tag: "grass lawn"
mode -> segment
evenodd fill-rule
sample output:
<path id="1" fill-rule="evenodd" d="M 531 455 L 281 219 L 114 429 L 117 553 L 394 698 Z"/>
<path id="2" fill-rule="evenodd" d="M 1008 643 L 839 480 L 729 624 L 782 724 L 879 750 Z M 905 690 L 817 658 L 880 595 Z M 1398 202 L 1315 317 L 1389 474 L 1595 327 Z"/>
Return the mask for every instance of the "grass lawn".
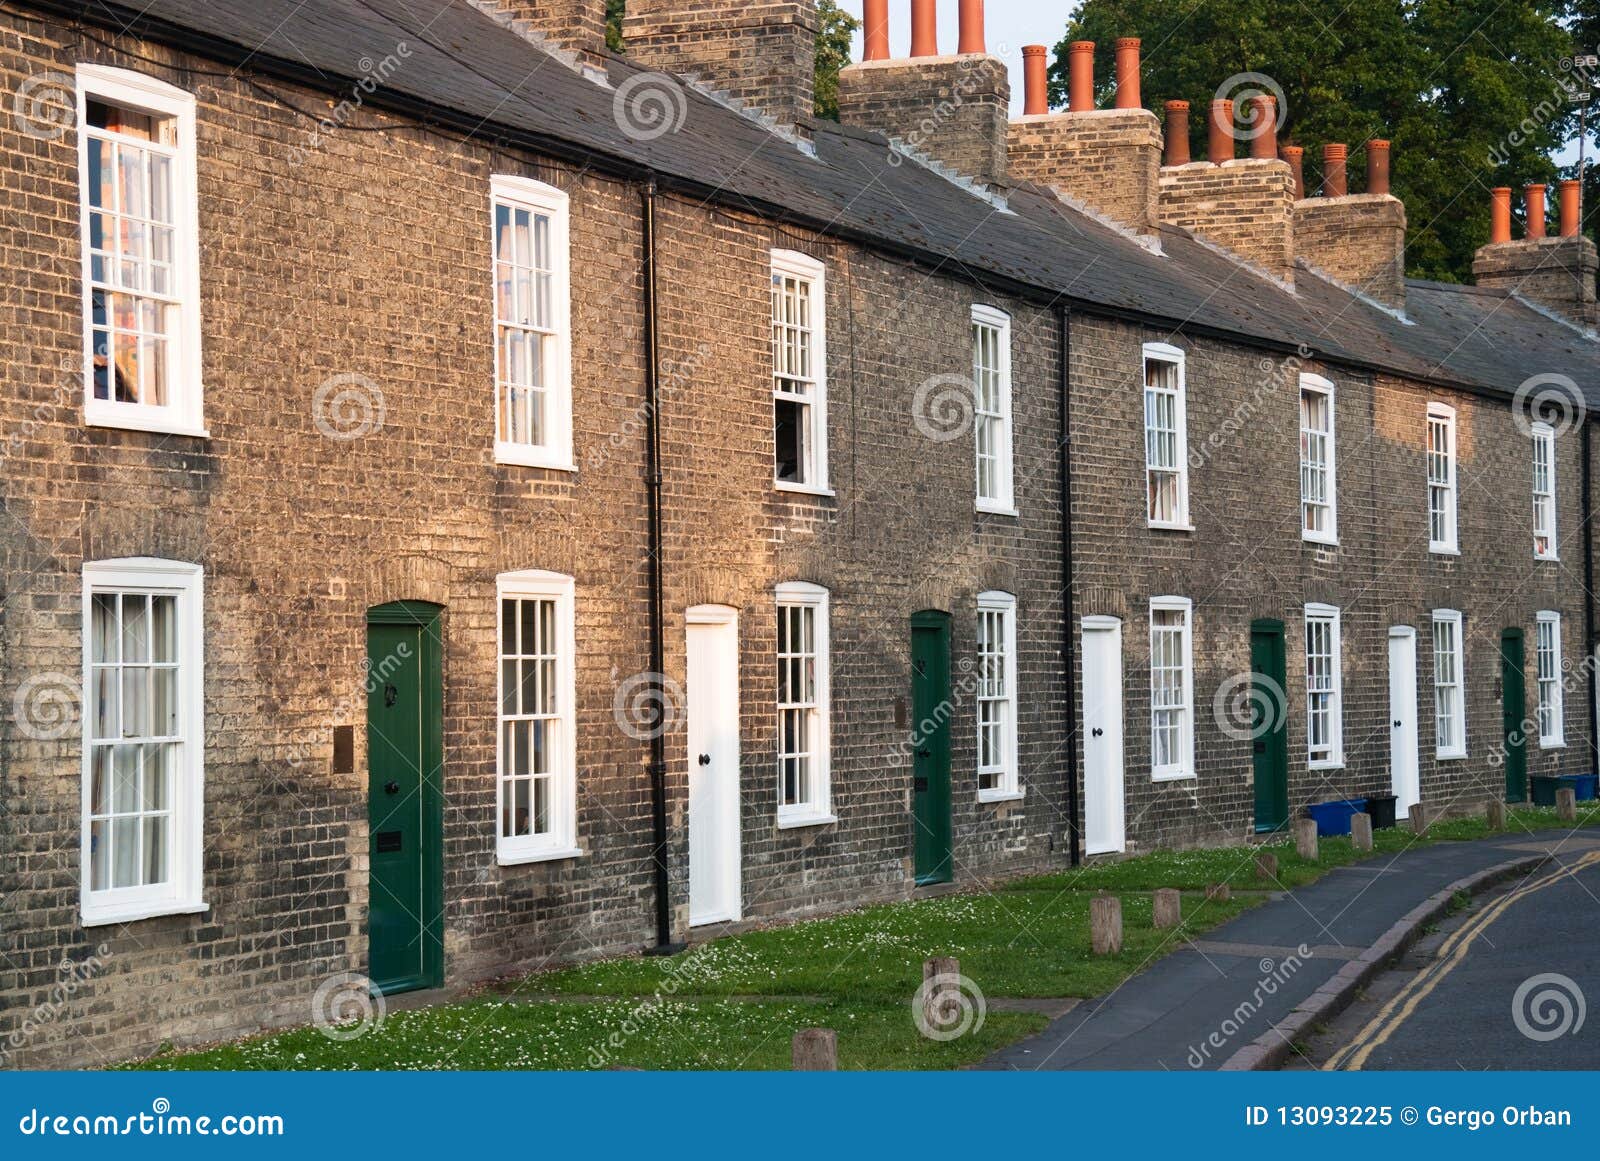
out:
<path id="1" fill-rule="evenodd" d="M 787 1069 L 791 1036 L 802 1027 L 829 1027 L 838 1031 L 841 1068 L 948 1069 L 976 1061 L 1044 1026 L 1043 1015 L 987 1010 L 982 1026 L 952 1041 L 927 1040 L 916 1028 L 911 1013 L 925 957 L 956 956 L 962 973 L 986 997 L 1088 997 L 1103 994 L 1187 938 L 1210 929 L 1266 898 L 1265 891 L 1298 886 L 1358 857 L 1348 839 L 1323 839 L 1317 864 L 1297 858 L 1291 841 L 1275 838 L 1257 846 L 1152 854 L 1014 881 L 988 893 L 951 895 L 865 908 L 842 915 L 718 939 L 671 958 L 628 957 L 533 975 L 464 1001 L 393 1014 L 357 1038 L 338 1041 L 311 1027 L 187 1053 L 164 1053 L 128 1067 L 159 1069 L 590 1069 L 619 1065 L 651 1069 Z M 1101 890 L 1119 894 L 1124 911 L 1124 950 L 1115 957 L 1094 957 L 1089 950 L 1089 901 Z M 1380 856 L 1415 844 L 1482 837 L 1490 832 L 1479 818 L 1437 823 L 1421 840 L 1402 829 L 1378 831 L 1374 842 Z M 1150 891 L 1164 886 L 1185 891 L 1181 932 L 1152 929 Z M 1553 810 L 1528 808 L 1508 812 L 1509 833 L 1561 827 Z M 1279 857 L 1278 883 L 1256 879 L 1255 855 L 1264 848 Z M 1241 894 L 1226 902 L 1206 901 L 1201 891 L 1212 882 L 1228 882 Z M 1600 825 L 1600 807 L 1585 802 L 1578 824 Z"/>

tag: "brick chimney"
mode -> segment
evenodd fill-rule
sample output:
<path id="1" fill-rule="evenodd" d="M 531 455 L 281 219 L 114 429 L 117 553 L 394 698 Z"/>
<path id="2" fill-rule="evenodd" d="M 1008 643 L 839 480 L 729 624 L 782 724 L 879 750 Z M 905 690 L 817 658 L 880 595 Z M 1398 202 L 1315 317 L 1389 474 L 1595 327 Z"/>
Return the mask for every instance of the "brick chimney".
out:
<path id="1" fill-rule="evenodd" d="M 1308 265 L 1398 311 L 1405 308 L 1405 237 L 1407 221 L 1403 203 L 1389 193 L 1390 143 L 1384 140 L 1367 141 L 1367 192 L 1349 194 L 1346 172 L 1347 149 L 1343 144 L 1324 145 L 1324 196 L 1299 199 L 1294 206 L 1294 240 L 1297 256 Z"/>
<path id="2" fill-rule="evenodd" d="M 785 126 L 801 125 L 814 115 L 814 64 L 819 21 L 814 0 L 627 0 L 622 32 L 629 60 L 646 69 L 696 77 L 702 84 L 736 98 Z"/>
<path id="3" fill-rule="evenodd" d="M 1600 262 L 1594 243 L 1581 234 L 1578 207 L 1579 189 L 1577 181 L 1560 182 L 1560 233 L 1556 236 L 1545 235 L 1545 187 L 1531 184 L 1525 191 L 1527 222 L 1524 238 L 1511 240 L 1510 206 L 1511 190 L 1502 187 L 1491 191 L 1491 242 L 1477 250 L 1472 268 L 1477 285 L 1510 290 L 1583 326 L 1593 327 L 1597 322 L 1596 275 Z"/>
<path id="4" fill-rule="evenodd" d="M 1126 37 L 1117 42 L 1117 95 L 1112 109 L 1094 109 L 1093 42 L 1075 42 L 1069 46 L 1069 109 L 1049 113 L 1046 89 L 1046 47 L 1024 47 L 1026 96 L 1024 116 L 1010 122 L 1007 147 L 1011 177 L 1059 189 L 1099 213 L 1142 235 L 1157 233 L 1157 180 L 1162 148 L 1159 122 L 1153 113 L 1140 107 L 1140 41 Z"/>
<path id="5" fill-rule="evenodd" d="M 1007 181 L 1006 124 L 1011 91 L 1004 64 L 986 51 L 982 0 L 961 0 L 958 52 L 941 55 L 937 43 L 936 0 L 912 0 L 911 57 L 891 60 L 887 55 L 887 4 L 867 3 L 867 59 L 840 70 L 838 105 L 842 123 L 881 133 L 967 177 L 993 185 Z"/>
<path id="6" fill-rule="evenodd" d="M 1251 94 L 1239 103 L 1221 98 L 1212 100 L 1207 111 L 1208 158 L 1203 161 L 1183 161 L 1188 155 L 1188 107 L 1180 102 L 1168 102 L 1169 163 L 1159 173 L 1159 216 L 1162 223 L 1182 227 L 1250 262 L 1281 281 L 1292 283 L 1295 253 L 1292 219 L 1296 182 L 1290 165 L 1277 157 L 1277 132 L 1281 119 L 1276 100 L 1268 94 Z M 1236 157 L 1240 140 L 1248 141 L 1251 157 Z"/>
<path id="7" fill-rule="evenodd" d="M 505 20 L 521 30 L 535 32 L 560 49 L 574 54 L 576 64 L 604 76 L 606 44 L 606 0 L 470 0 L 473 6 L 489 15 Z"/>

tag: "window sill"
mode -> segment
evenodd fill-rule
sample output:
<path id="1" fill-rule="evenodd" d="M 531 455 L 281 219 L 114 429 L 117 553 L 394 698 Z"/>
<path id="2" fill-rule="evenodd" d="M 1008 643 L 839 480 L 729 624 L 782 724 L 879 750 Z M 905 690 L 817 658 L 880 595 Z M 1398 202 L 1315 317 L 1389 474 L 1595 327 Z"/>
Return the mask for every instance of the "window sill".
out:
<path id="1" fill-rule="evenodd" d="M 576 473 L 579 469 L 570 456 L 563 456 L 533 449 L 520 445 L 496 441 L 494 448 L 494 463 L 549 469 L 547 470 Z"/>
<path id="2" fill-rule="evenodd" d="M 1435 757 L 1436 761 L 1455 761 L 1467 759 L 1468 755 L 1466 751 L 1436 751 Z"/>
<path id="3" fill-rule="evenodd" d="M 1193 780 L 1197 777 L 1193 771 L 1181 771 L 1166 773 L 1152 772 L 1151 778 L 1153 782 L 1171 782 Z"/>
<path id="4" fill-rule="evenodd" d="M 1546 739 L 1540 738 L 1538 747 L 1542 750 L 1559 750 L 1568 748 L 1563 736 L 1563 738 Z"/>
<path id="5" fill-rule="evenodd" d="M 497 854 L 497 866 L 514 866 L 578 858 L 585 854 L 583 849 L 576 847 L 569 847 L 550 850 L 515 854 Z"/>
<path id="6" fill-rule="evenodd" d="M 1190 523 L 1147 521 L 1147 527 L 1152 530 L 1192 533 L 1196 530 L 1194 525 Z"/>
<path id="7" fill-rule="evenodd" d="M 121 411 L 99 406 L 85 405 L 84 420 L 86 426 L 164 434 L 203 439 L 211 437 L 209 431 L 203 424 L 188 423 L 175 416 Z"/>
<path id="8" fill-rule="evenodd" d="M 774 487 L 777 491 L 803 495 L 832 498 L 836 496 L 835 489 L 825 486 L 801 484 L 785 481 L 774 481 Z"/>
<path id="9" fill-rule="evenodd" d="M 1011 517 L 1017 517 L 1021 514 L 1015 507 L 997 502 L 988 502 L 979 500 L 974 507 L 977 513 Z"/>
<path id="10" fill-rule="evenodd" d="M 1022 790 L 1010 791 L 979 790 L 977 800 L 981 803 L 1003 803 L 1023 800 L 1026 792 Z"/>
<path id="11" fill-rule="evenodd" d="M 1302 542 L 1320 547 L 1338 547 L 1339 541 L 1337 536 L 1324 536 L 1302 533 Z"/>
<path id="12" fill-rule="evenodd" d="M 166 901 L 104 906 L 83 906 L 81 913 L 81 923 L 84 928 L 128 923 L 157 917 L 202 914 L 209 910 L 209 904 L 200 900 L 187 901 Z"/>
<path id="13" fill-rule="evenodd" d="M 831 814 L 810 814 L 787 816 L 779 815 L 776 825 L 779 830 L 793 829 L 833 824 L 838 821 L 837 816 Z"/>
<path id="14" fill-rule="evenodd" d="M 1429 548 L 1429 553 L 1433 555 L 1459 557 L 1461 553 L 1458 547 L 1451 547 L 1441 546 L 1430 543 Z"/>
<path id="15" fill-rule="evenodd" d="M 1538 562 L 1560 562 L 1560 555 L 1550 554 L 1540 554 L 1536 553 L 1534 559 Z"/>

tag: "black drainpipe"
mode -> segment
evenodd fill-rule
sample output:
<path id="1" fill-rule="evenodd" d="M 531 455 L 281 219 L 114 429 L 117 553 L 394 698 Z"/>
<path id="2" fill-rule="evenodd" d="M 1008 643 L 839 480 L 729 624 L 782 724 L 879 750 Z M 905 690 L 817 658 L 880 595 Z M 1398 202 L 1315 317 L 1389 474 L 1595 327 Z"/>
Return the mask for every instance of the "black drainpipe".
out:
<path id="1" fill-rule="evenodd" d="M 649 771 L 652 816 L 656 943 L 646 954 L 667 955 L 682 950 L 683 945 L 672 942 L 669 890 L 666 788 L 666 766 L 664 666 L 664 626 L 661 437 L 659 406 L 655 209 L 657 187 L 653 178 L 642 190 L 643 296 L 647 447 L 646 472 L 648 523 L 649 647 L 654 719 L 651 728 Z"/>
<path id="2" fill-rule="evenodd" d="M 1583 528 L 1583 579 L 1587 683 L 1588 771 L 1600 770 L 1600 738 L 1597 734 L 1597 723 L 1600 719 L 1596 701 L 1596 678 L 1594 662 L 1597 644 L 1596 637 L 1594 583 L 1593 501 L 1592 490 L 1593 457 L 1591 441 L 1593 434 L 1589 422 L 1580 420 L 1576 426 L 1581 442 L 1581 501 Z"/>
<path id="3" fill-rule="evenodd" d="M 1062 527 L 1063 581 L 1062 589 L 1064 686 L 1068 717 L 1068 744 L 1066 749 L 1068 824 L 1071 867 L 1080 865 L 1080 841 L 1077 745 L 1077 685 L 1074 632 L 1075 614 L 1073 594 L 1072 545 L 1073 524 L 1071 459 L 1069 443 L 1070 429 L 1070 313 L 1066 305 L 1056 307 L 1058 325 L 1060 497 Z"/>

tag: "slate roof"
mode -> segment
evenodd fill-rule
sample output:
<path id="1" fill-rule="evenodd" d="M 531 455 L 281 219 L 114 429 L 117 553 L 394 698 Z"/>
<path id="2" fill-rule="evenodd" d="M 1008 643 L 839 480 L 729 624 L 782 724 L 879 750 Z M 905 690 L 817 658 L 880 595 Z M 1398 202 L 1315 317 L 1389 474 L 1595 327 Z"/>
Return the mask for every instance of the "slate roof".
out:
<path id="1" fill-rule="evenodd" d="M 1232 336 L 1284 350 L 1304 344 L 1329 360 L 1493 394 L 1510 394 L 1533 373 L 1563 373 L 1581 384 L 1592 406 L 1600 406 L 1600 343 L 1505 292 L 1416 281 L 1408 283 L 1407 321 L 1306 271 L 1298 274 L 1295 294 L 1179 230 L 1162 230 L 1160 255 L 1043 190 L 1025 186 L 1005 190 L 1006 209 L 915 161 L 896 156 L 879 136 L 822 121 L 814 125 L 814 155 L 701 91 L 685 87 L 682 126 L 646 141 L 625 134 L 612 110 L 616 90 L 643 71 L 621 58 L 609 61 L 610 91 L 550 57 L 463 0 L 135 0 L 29 0 L 34 6 L 106 30 L 127 30 L 273 76 L 348 96 L 365 63 L 381 61 L 405 41 L 408 54 L 369 103 L 417 113 L 456 127 L 659 178 L 724 202 L 889 249 L 1003 289 L 1028 288 L 1044 301 L 1058 296 L 1079 308 L 1132 315 L 1175 331 Z"/>

